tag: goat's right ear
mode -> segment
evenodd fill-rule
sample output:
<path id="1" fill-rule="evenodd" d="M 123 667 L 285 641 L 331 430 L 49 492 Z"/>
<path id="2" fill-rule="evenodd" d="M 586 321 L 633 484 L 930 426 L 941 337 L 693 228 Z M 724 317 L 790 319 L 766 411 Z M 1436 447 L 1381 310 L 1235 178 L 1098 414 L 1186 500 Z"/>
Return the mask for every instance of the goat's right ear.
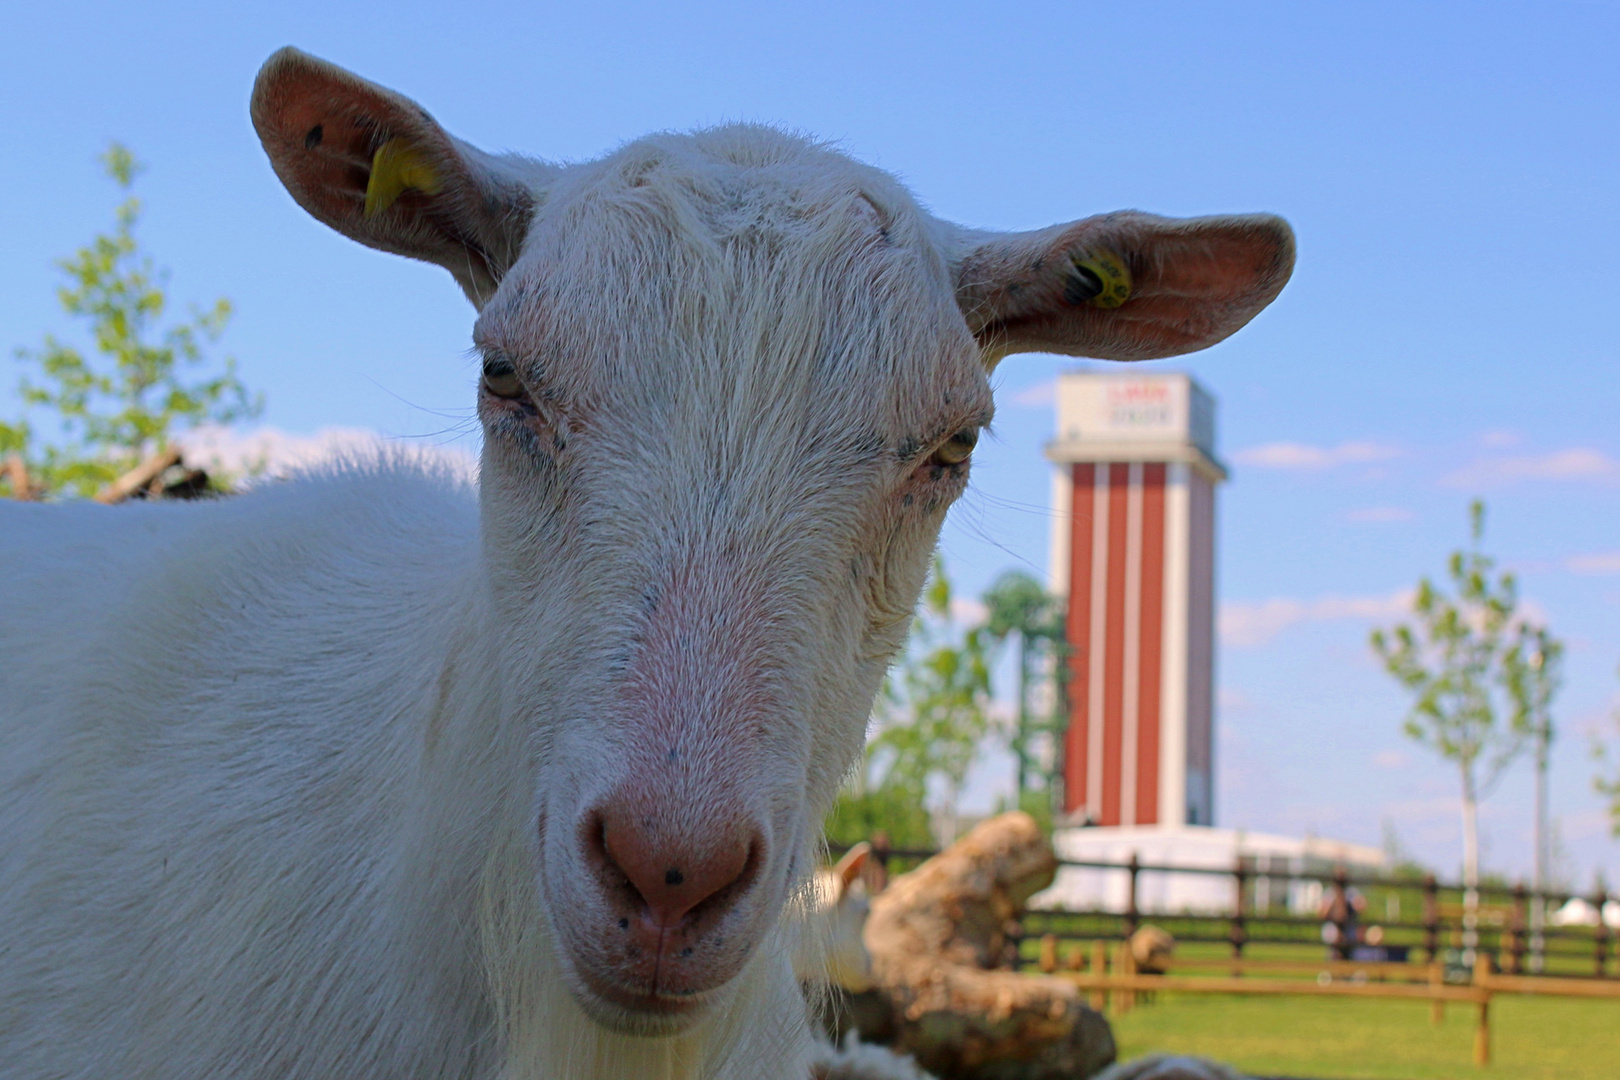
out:
<path id="1" fill-rule="evenodd" d="M 1036 351 L 1126 361 L 1174 356 L 1209 347 L 1236 332 L 1275 299 L 1292 274 L 1295 258 L 1295 237 L 1284 219 L 1266 214 L 1174 219 L 1124 210 L 1031 232 L 994 233 L 943 226 L 946 254 L 954 276 L 958 303 L 990 369 L 1008 353 Z"/>
<path id="2" fill-rule="evenodd" d="M 251 102 L 252 121 L 274 169 L 295 200 L 318 220 L 368 246 L 437 263 L 450 270 L 474 304 L 481 307 L 517 258 L 534 212 L 535 194 L 512 163 L 486 154 L 450 136 L 418 104 L 333 65 L 287 46 L 270 57 L 257 76 Z"/>

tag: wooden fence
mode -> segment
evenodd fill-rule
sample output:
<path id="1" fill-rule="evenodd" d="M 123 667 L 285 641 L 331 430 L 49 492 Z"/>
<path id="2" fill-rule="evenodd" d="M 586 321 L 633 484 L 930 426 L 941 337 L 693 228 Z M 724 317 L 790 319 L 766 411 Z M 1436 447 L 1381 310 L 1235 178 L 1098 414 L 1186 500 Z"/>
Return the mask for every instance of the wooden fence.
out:
<path id="1" fill-rule="evenodd" d="M 1033 909 L 1023 917 L 1022 934 L 1031 942 L 1050 934 L 1062 940 L 1124 939 L 1149 919 L 1170 931 L 1180 943 L 1222 943 L 1234 959 L 1242 959 L 1251 944 L 1321 945 L 1324 921 L 1335 926 L 1333 949 L 1340 960 L 1349 960 L 1357 947 L 1351 923 L 1382 925 L 1387 949 L 1433 964 L 1461 943 L 1463 885 L 1439 882 L 1433 874 L 1417 878 L 1354 876 L 1341 867 L 1317 873 L 1258 868 L 1251 857 L 1240 857 L 1228 868 L 1143 863 L 1134 856 L 1125 862 L 1059 860 L 1060 867 L 1120 872 L 1127 877 L 1124 910 Z M 1596 926 L 1543 927 L 1540 931 L 1542 965 L 1533 973 L 1531 906 L 1539 899 L 1548 913 L 1578 895 L 1562 891 L 1535 892 L 1523 885 L 1482 885 L 1477 949 L 1493 957 L 1499 970 L 1509 975 L 1590 973 L 1593 978 L 1609 978 L 1614 957 L 1614 934 L 1600 917 Z M 1225 913 L 1144 913 L 1139 906 L 1141 875 L 1154 873 L 1212 875 L 1230 880 L 1232 902 Z M 1281 894 L 1294 882 L 1319 882 L 1329 903 L 1330 916 L 1299 915 L 1261 899 Z M 1385 896 L 1407 897 L 1398 917 L 1357 916 L 1351 911 L 1350 888 Z M 875 841 L 873 854 L 885 873 L 902 871 L 933 855 L 935 851 L 891 849 Z M 1600 913 L 1612 896 L 1600 887 L 1587 900 Z M 1404 917 L 1412 908 L 1421 913 L 1417 921 Z"/>
<path id="2" fill-rule="evenodd" d="M 1487 1066 L 1491 1060 L 1490 1007 L 1493 996 L 1512 993 L 1611 999 L 1620 1002 L 1620 980 L 1578 979 L 1498 974 L 1486 953 L 1478 954 L 1471 979 L 1461 984 L 1449 981 L 1443 963 L 1425 964 L 1328 960 L 1317 962 L 1240 960 L 1171 961 L 1163 974 L 1138 972 L 1128 942 L 1091 941 L 1088 948 L 1075 948 L 1063 964 L 1057 937 L 1049 934 L 1040 940 L 1038 967 L 1043 973 L 1064 976 L 1090 992 L 1091 1006 L 1120 1015 L 1136 1007 L 1138 995 L 1164 992 L 1204 994 L 1326 996 L 1419 1000 L 1431 1002 L 1431 1024 L 1442 1024 L 1447 1003 L 1470 1005 L 1475 1009 L 1474 1063 Z M 1180 972 L 1214 968 L 1225 971 L 1226 975 L 1184 975 Z"/>
<path id="3" fill-rule="evenodd" d="M 1011 932 L 1018 938 L 1017 964 L 1070 979 L 1090 994 L 1092 1006 L 1119 1014 L 1134 1008 L 1140 995 L 1158 993 L 1333 996 L 1429 1001 L 1432 1024 L 1443 1023 L 1447 1004 L 1472 1006 L 1475 1019 L 1473 1058 L 1478 1065 L 1490 1063 L 1490 1007 L 1493 996 L 1516 993 L 1620 1000 L 1620 979 L 1609 978 L 1613 935 L 1601 916 L 1610 896 L 1601 887 L 1588 899 L 1599 914 L 1596 927 L 1542 927 L 1542 971 L 1531 975 L 1531 905 L 1539 899 L 1547 911 L 1565 904 L 1574 893 L 1533 892 L 1524 886 L 1481 885 L 1478 936 L 1471 969 L 1456 963 L 1460 950 L 1448 947 L 1462 932 L 1462 885 L 1441 883 L 1432 875 L 1415 878 L 1351 876 L 1342 865 L 1324 873 L 1276 871 L 1240 856 L 1230 868 L 1144 864 L 1134 855 L 1124 863 L 1060 860 L 1059 867 L 1122 872 L 1127 880 L 1124 910 L 1031 910 Z M 1232 902 L 1226 913 L 1145 913 L 1139 909 L 1139 879 L 1145 873 L 1221 875 L 1230 878 Z M 1227 956 L 1171 959 L 1162 974 L 1137 971 L 1128 939 L 1150 917 L 1182 943 L 1220 943 Z M 1417 897 L 1420 920 L 1356 918 L 1350 905 L 1352 887 L 1378 894 Z M 1256 901 L 1300 880 L 1320 882 L 1329 916 L 1293 914 Z M 937 852 L 890 849 L 877 838 L 873 852 L 882 876 L 911 867 Z M 1360 955 L 1351 923 L 1379 923 L 1385 930 L 1386 953 L 1403 959 L 1382 960 Z M 1248 956 L 1251 944 L 1304 945 L 1323 952 L 1283 959 Z M 1592 974 L 1568 978 L 1544 973 L 1555 967 L 1578 970 L 1584 962 Z M 1333 926 L 1332 943 L 1324 949 L 1323 923 Z"/>
<path id="4" fill-rule="evenodd" d="M 1323 874 L 1258 871 L 1248 858 L 1239 858 L 1230 869 L 1143 864 L 1133 857 L 1125 863 L 1064 862 L 1059 865 L 1124 872 L 1128 882 L 1123 912 L 1030 911 L 1025 921 L 1025 933 L 1036 938 L 1050 932 L 1064 938 L 1089 939 L 1112 918 L 1116 930 L 1100 936 L 1129 937 L 1147 917 L 1138 907 L 1139 875 L 1149 872 L 1218 875 L 1230 879 L 1232 900 L 1226 914 L 1168 913 L 1154 916 L 1155 922 L 1176 924 L 1178 941 L 1225 943 L 1232 957 L 1242 959 L 1249 943 L 1305 943 L 1320 939 L 1324 923 L 1334 926 L 1331 947 L 1340 960 L 1349 960 L 1359 945 L 1352 926 L 1379 923 L 1385 931 L 1384 948 L 1433 962 L 1441 960 L 1448 946 L 1457 945 L 1463 928 L 1461 885 L 1440 883 L 1432 874 L 1415 880 L 1349 875 L 1342 866 Z M 1571 900 L 1571 893 L 1534 892 L 1521 884 L 1513 887 L 1480 886 L 1481 910 L 1477 949 L 1497 958 L 1499 969 L 1514 976 L 1532 973 L 1531 905 L 1539 898 L 1548 912 Z M 1609 977 L 1614 934 L 1600 918 L 1596 926 L 1542 927 L 1542 970 L 1575 974 L 1583 952 L 1593 978 Z M 1255 904 L 1256 884 L 1262 879 L 1274 885 L 1313 880 L 1322 884 L 1329 916 L 1299 915 Z M 1352 886 L 1382 895 L 1414 895 L 1420 899 L 1420 921 L 1353 913 L 1349 892 Z M 1611 897 L 1600 887 L 1588 900 L 1599 913 Z"/>

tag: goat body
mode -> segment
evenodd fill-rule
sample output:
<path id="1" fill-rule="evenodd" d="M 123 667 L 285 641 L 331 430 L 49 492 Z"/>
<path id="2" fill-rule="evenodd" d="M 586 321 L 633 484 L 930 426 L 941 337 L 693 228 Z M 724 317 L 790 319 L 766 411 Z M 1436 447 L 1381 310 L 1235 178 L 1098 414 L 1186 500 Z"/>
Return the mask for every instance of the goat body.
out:
<path id="1" fill-rule="evenodd" d="M 708 1043 L 721 1028 L 763 1044 L 719 1056 L 791 1063 L 800 1017 L 797 986 L 776 972 L 750 972 L 735 1015 L 671 1040 L 617 1035 L 587 1020 L 560 983 L 532 887 L 533 796 L 526 788 L 530 733 L 515 725 L 494 726 L 503 693 L 479 563 L 475 489 L 445 469 L 399 458 L 351 465 L 239 499 L 185 507 L 0 506 L 4 561 L 14 576 L 0 603 L 5 756 L 0 756 L 0 815 L 10 834 L 0 857 L 0 901 L 8 931 L 0 958 L 0 1076 L 313 1077 L 684 1076 L 683 1060 L 716 1062 Z M 536 965 L 497 1003 L 487 989 L 501 964 Z"/>

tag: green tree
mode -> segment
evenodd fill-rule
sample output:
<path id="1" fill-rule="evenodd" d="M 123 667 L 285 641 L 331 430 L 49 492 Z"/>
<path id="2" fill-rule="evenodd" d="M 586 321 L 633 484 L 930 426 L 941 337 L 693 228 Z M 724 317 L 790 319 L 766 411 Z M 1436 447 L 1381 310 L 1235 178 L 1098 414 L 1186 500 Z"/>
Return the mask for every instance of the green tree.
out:
<path id="1" fill-rule="evenodd" d="M 1055 733 L 1061 721 L 1061 693 L 1054 693 L 1054 715 L 1039 719 L 1032 715 L 1030 698 L 1040 660 L 1048 657 L 1055 679 L 1059 671 L 1066 643 L 1063 603 L 1032 576 L 1018 569 L 1001 574 L 982 598 L 989 613 L 984 629 L 998 645 L 1016 637 L 1017 657 L 1016 722 L 1009 744 L 1016 761 L 1017 806 L 1029 810 L 1036 799 L 1049 802 L 1052 787 L 1049 776 L 1043 792 L 1033 792 L 1031 782 L 1034 767 L 1032 740 L 1042 733 Z"/>
<path id="2" fill-rule="evenodd" d="M 947 820 L 952 818 L 961 787 L 989 725 L 990 682 L 986 631 L 981 627 L 961 629 L 951 615 L 952 589 L 941 560 L 936 557 L 921 613 L 914 623 L 908 644 L 877 701 L 874 716 L 876 734 L 869 740 L 863 765 L 850 789 L 843 792 L 827 824 L 827 833 L 834 842 L 854 842 L 882 829 L 896 847 L 924 847 L 932 843 L 928 805 L 931 789 L 943 789 L 938 806 Z"/>
<path id="3" fill-rule="evenodd" d="M 1612 779 L 1605 776 L 1601 771 L 1592 779 L 1597 792 L 1609 800 L 1608 809 L 1612 836 L 1620 837 L 1620 769 L 1617 770 Z M 1608 754 L 1600 742 L 1593 746 L 1594 755 L 1604 767 L 1608 765 Z M 1620 711 L 1614 715 L 1615 727 L 1620 730 Z"/>
<path id="4" fill-rule="evenodd" d="M 1522 717 L 1522 725 L 1533 745 L 1535 776 L 1533 835 L 1533 890 L 1538 894 L 1531 905 L 1531 967 L 1535 973 L 1544 970 L 1546 901 L 1539 894 L 1549 888 L 1550 820 L 1548 808 L 1550 748 L 1557 732 L 1550 707 L 1562 684 L 1563 644 L 1545 628 L 1522 623 L 1518 626 L 1518 639 L 1510 649 L 1504 666 L 1509 683 L 1509 697 Z"/>
<path id="5" fill-rule="evenodd" d="M 871 840 L 882 834 L 893 848 L 912 850 L 931 850 L 937 843 L 923 795 L 898 784 L 879 784 L 868 787 L 851 786 L 840 793 L 824 825 L 824 831 L 829 843 L 847 847 L 864 840 Z"/>
<path id="6" fill-rule="evenodd" d="M 1620 773 L 1612 779 L 1606 778 L 1600 774 L 1594 778 L 1594 785 L 1598 793 L 1608 798 L 1611 834 L 1620 838 Z"/>
<path id="7" fill-rule="evenodd" d="M 1478 806 L 1522 752 L 1532 732 L 1532 703 L 1524 696 L 1536 681 L 1525 671 L 1528 655 L 1523 631 L 1516 631 L 1517 583 L 1512 573 L 1496 571 L 1495 560 L 1480 551 L 1485 519 L 1484 504 L 1477 500 L 1470 505 L 1471 547 L 1453 553 L 1447 563 L 1450 593 L 1425 577 L 1420 580 L 1412 611 L 1413 621 L 1371 633 L 1371 645 L 1388 671 L 1414 698 L 1402 727 L 1409 737 L 1439 754 L 1458 770 L 1464 836 L 1465 946 L 1471 951 L 1477 943 L 1479 867 Z"/>
<path id="8" fill-rule="evenodd" d="M 48 333 L 39 349 L 18 349 L 17 356 L 29 369 L 18 385 L 27 413 L 13 424 L 0 423 L 0 452 L 21 454 L 33 483 L 49 494 L 90 495 L 149 456 L 166 448 L 176 427 L 208 422 L 225 423 L 258 414 L 262 406 L 237 378 L 235 361 L 227 357 L 209 375 L 207 348 L 219 339 L 231 315 L 230 303 L 221 297 L 208 309 L 193 310 L 188 320 L 166 322 L 168 274 L 140 249 L 135 234 L 142 203 L 131 193 L 141 165 L 127 148 L 114 142 L 100 160 L 122 194 L 114 227 L 57 264 L 68 281 L 57 290 L 64 312 L 87 323 L 91 347 L 84 351 Z M 33 422 L 37 410 L 47 414 L 46 423 Z"/>

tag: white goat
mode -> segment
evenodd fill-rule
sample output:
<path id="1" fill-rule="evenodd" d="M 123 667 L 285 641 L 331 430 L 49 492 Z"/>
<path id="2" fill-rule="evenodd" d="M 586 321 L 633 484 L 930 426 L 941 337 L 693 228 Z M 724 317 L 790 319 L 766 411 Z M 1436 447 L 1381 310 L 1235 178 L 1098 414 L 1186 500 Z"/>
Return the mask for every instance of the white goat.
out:
<path id="1" fill-rule="evenodd" d="M 487 155 L 449 136 L 414 102 L 290 49 L 260 71 L 251 116 L 277 174 L 303 208 L 351 239 L 446 266 L 476 306 L 484 445 L 477 487 L 402 460 L 358 464 L 219 503 L 179 507 L 6 506 L 0 520 L 0 1075 L 10 1078 L 318 1079 L 803 1077 L 809 1038 L 779 916 L 808 867 L 822 817 L 853 760 L 885 665 L 901 642 L 945 511 L 966 484 L 969 452 L 991 415 L 988 367 L 1019 349 L 1137 360 L 1195 350 L 1227 337 L 1275 297 L 1293 266 L 1288 226 L 1272 216 L 1174 221 L 1128 212 L 1016 235 L 964 230 L 928 216 L 893 178 L 808 141 L 755 125 L 649 138 L 574 167 Z"/>
<path id="2" fill-rule="evenodd" d="M 857 993 L 871 988 L 872 960 L 864 941 L 865 925 L 871 903 L 859 879 L 872 853 L 871 845 L 864 841 L 855 845 L 832 867 L 816 871 L 809 885 L 802 935 L 793 956 L 794 971 L 802 984 L 823 984 Z"/>

